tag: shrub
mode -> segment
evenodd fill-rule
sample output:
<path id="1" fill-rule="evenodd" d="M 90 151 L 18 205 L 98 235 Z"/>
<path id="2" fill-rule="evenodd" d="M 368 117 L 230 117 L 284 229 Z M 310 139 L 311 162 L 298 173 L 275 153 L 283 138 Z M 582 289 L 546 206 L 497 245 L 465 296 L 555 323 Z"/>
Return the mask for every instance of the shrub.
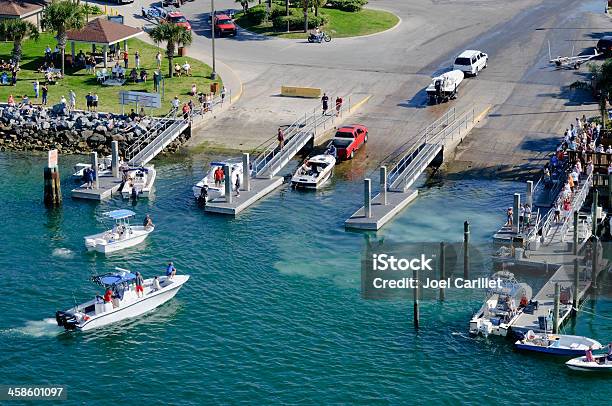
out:
<path id="1" fill-rule="evenodd" d="M 331 8 L 349 12 L 356 12 L 361 10 L 366 3 L 367 5 L 367 0 L 331 0 L 326 4 Z"/>
<path id="2" fill-rule="evenodd" d="M 245 16 L 251 23 L 256 25 L 260 24 L 265 21 L 266 15 L 266 8 L 265 4 L 261 4 L 250 8 L 245 15 Z"/>
<path id="3" fill-rule="evenodd" d="M 299 15 L 293 13 L 289 16 L 282 16 L 276 17 L 273 21 L 273 26 L 276 31 L 283 31 L 287 29 L 287 22 L 289 22 L 289 30 L 302 30 L 304 27 L 304 19 L 303 14 L 300 13 Z M 308 28 L 311 29 L 316 27 L 321 26 L 327 23 L 327 18 L 320 16 L 308 15 Z"/>

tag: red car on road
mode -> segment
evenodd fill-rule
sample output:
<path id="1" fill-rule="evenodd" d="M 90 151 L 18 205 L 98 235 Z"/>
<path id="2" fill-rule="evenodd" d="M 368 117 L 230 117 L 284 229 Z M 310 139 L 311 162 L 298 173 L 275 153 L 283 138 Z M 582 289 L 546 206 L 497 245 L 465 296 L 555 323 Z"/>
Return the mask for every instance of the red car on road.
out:
<path id="1" fill-rule="evenodd" d="M 191 26 L 190 24 L 183 14 L 179 12 L 169 12 L 166 18 L 166 22 L 176 24 L 177 26 L 181 26 L 186 28 L 189 32 L 191 30 Z"/>
<path id="2" fill-rule="evenodd" d="M 220 37 L 224 35 L 230 35 L 235 36 L 237 33 L 237 29 L 235 24 L 232 19 L 228 16 L 224 14 L 217 14 L 214 18 L 214 24 L 215 36 Z"/>
<path id="3" fill-rule="evenodd" d="M 345 126 L 339 128 L 331 142 L 336 148 L 337 158 L 340 160 L 353 159 L 356 150 L 360 148 L 363 144 L 367 143 L 368 137 L 368 131 L 367 127 L 357 124 Z"/>

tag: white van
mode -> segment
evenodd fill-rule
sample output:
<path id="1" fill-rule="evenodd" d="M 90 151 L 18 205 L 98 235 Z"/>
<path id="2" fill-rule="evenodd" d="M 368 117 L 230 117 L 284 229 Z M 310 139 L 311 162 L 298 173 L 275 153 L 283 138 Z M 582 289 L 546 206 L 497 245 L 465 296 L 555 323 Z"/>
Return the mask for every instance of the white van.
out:
<path id="1" fill-rule="evenodd" d="M 459 70 L 463 71 L 466 75 L 470 75 L 477 76 L 479 72 L 483 69 L 487 67 L 488 58 L 487 54 L 477 50 L 465 50 L 456 58 L 453 65 L 453 69 Z"/>

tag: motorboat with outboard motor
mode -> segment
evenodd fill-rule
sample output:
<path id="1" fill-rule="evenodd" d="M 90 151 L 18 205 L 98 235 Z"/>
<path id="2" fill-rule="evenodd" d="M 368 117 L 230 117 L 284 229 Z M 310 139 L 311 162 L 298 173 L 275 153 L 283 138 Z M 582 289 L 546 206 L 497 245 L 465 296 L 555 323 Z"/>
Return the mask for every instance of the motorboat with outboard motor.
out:
<path id="1" fill-rule="evenodd" d="M 206 176 L 194 185 L 192 189 L 194 198 L 204 204 L 217 198 L 225 195 L 224 172 L 224 167 L 229 166 L 230 167 L 232 179 L 231 186 L 232 191 L 235 191 L 236 183 L 236 177 L 239 177 L 241 186 L 243 183 L 243 164 L 241 159 L 231 159 L 226 161 L 215 161 L 210 163 L 210 168 Z"/>
<path id="2" fill-rule="evenodd" d="M 166 276 L 144 279 L 142 293 L 138 294 L 136 283 L 137 275 L 126 269 L 116 268 L 114 272 L 92 277 L 92 281 L 106 290 L 104 297 L 98 295 L 93 299 L 66 310 L 56 312 L 56 321 L 59 327 L 63 327 L 67 330 L 78 330 L 85 331 L 111 324 L 122 320 L 139 316 L 156 308 L 173 298 L 183 285 L 191 276 L 187 275 L 175 275 L 171 278 Z"/>
<path id="3" fill-rule="evenodd" d="M 430 103 L 435 104 L 448 101 L 457 97 L 459 86 L 464 78 L 464 73 L 460 70 L 451 70 L 433 78 L 431 84 L 426 89 L 426 93 L 428 94 Z"/>
<path id="4" fill-rule="evenodd" d="M 604 372 L 608 373 L 612 372 L 612 355 L 593 355 L 592 360 L 587 360 L 587 356 L 585 356 L 574 358 L 566 362 L 565 365 L 571 369 L 579 371 Z"/>
<path id="5" fill-rule="evenodd" d="M 129 199 L 130 197 L 135 198 L 143 197 L 144 198 L 148 198 L 152 190 L 156 176 L 156 171 L 152 165 L 144 167 L 129 168 L 124 170 L 125 178 L 121 191 L 123 198 Z"/>
<path id="6" fill-rule="evenodd" d="M 553 334 L 543 333 L 536 333 L 530 329 L 523 337 L 516 341 L 514 345 L 517 350 L 537 352 L 553 355 L 574 356 L 583 355 L 588 349 L 597 350 L 603 348 L 600 342 L 590 338 L 582 336 Z"/>
<path id="7" fill-rule="evenodd" d="M 490 334 L 506 336 L 509 328 L 512 323 L 521 313 L 532 297 L 532 290 L 530 286 L 525 283 L 519 283 L 511 272 L 505 271 L 500 271 L 493 274 L 492 279 L 501 279 L 500 285 L 487 290 L 487 298 L 479 310 L 475 313 L 470 321 L 469 329 L 469 333 L 473 335 L 482 335 L 486 337 Z"/>
<path id="8" fill-rule="evenodd" d="M 86 168 L 91 168 L 91 163 L 78 163 L 74 165 L 74 172 L 71 177 L 76 181 L 82 181 L 84 177 L 84 172 Z M 112 160 L 112 158 L 110 155 L 105 157 L 99 161 L 98 165 L 99 169 L 99 175 L 106 172 L 110 172 Z"/>
<path id="9" fill-rule="evenodd" d="M 331 176 L 337 159 L 333 155 L 327 154 L 323 154 L 314 156 L 305 160 L 303 164 L 297 169 L 291 180 L 291 185 L 295 188 L 303 188 L 316 189 L 323 185 Z"/>
<path id="10" fill-rule="evenodd" d="M 113 228 L 104 232 L 84 237 L 85 245 L 88 250 L 95 251 L 106 254 L 137 245 L 143 242 L 154 229 L 154 225 L 144 226 L 134 226 L 129 223 L 129 219 L 135 216 L 135 212 L 125 209 L 121 209 L 103 213 L 105 217 L 113 219 L 116 222 Z"/>

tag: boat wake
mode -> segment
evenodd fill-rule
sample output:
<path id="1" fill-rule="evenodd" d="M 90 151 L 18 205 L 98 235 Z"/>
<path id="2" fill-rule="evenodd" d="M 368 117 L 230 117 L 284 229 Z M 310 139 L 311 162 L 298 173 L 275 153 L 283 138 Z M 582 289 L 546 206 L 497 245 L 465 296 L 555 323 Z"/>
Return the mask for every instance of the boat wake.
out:
<path id="1" fill-rule="evenodd" d="M 53 250 L 52 254 L 55 258 L 56 257 L 67 259 L 73 259 L 75 255 L 73 251 L 67 248 L 57 248 Z"/>
<path id="2" fill-rule="evenodd" d="M 23 327 L 19 327 L 5 330 L 6 333 L 20 334 L 28 336 L 35 337 L 56 336 L 63 332 L 63 329 L 58 328 L 56 320 L 53 318 L 46 318 L 46 319 L 35 321 L 27 321 Z"/>

